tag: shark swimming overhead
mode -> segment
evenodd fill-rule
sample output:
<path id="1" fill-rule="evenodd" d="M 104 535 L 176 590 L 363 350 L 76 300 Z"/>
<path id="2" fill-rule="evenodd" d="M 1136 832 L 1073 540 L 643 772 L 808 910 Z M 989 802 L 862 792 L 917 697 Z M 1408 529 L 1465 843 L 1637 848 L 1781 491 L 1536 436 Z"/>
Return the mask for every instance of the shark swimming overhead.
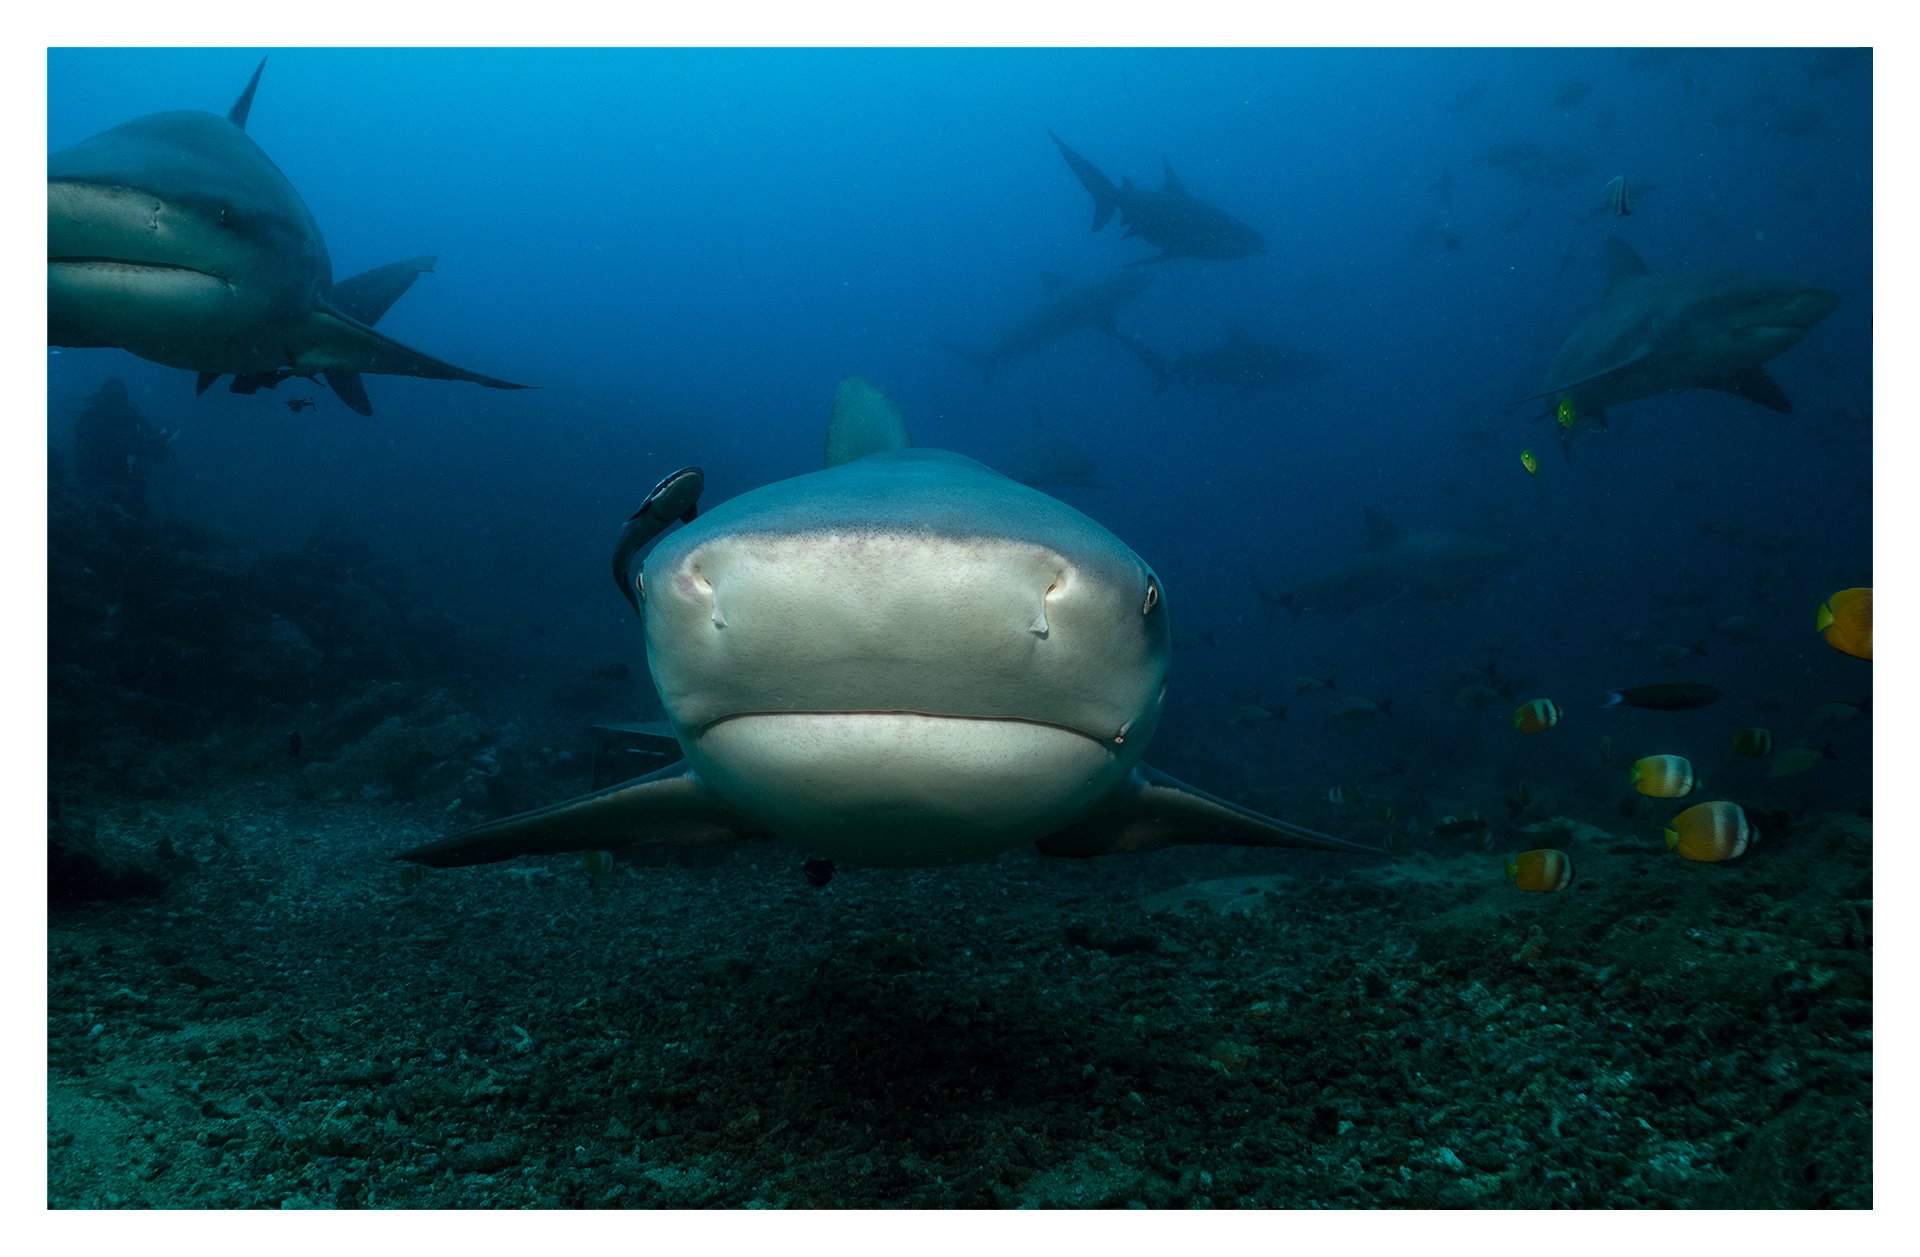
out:
<path id="1" fill-rule="evenodd" d="M 1791 402 L 1762 366 L 1795 345 L 1839 304 L 1837 292 L 1773 280 L 1744 270 L 1724 269 L 1655 273 L 1618 237 L 1609 237 L 1607 291 L 1599 307 L 1569 334 L 1548 369 L 1548 389 L 1520 401 L 1571 399 L 1579 414 L 1603 423 L 1605 407 L 1694 387 L 1730 392 L 1778 413 L 1791 412 Z"/>
<path id="2" fill-rule="evenodd" d="M 305 201 L 245 130 L 265 58 L 227 115 L 185 110 L 146 114 L 48 157 L 48 343 L 57 347 L 118 347 L 155 362 L 196 372 L 201 393 L 223 374 L 233 374 L 232 391 L 247 394 L 294 376 L 321 377 L 354 411 L 372 413 L 361 375 L 388 374 L 466 381 L 504 390 L 527 387 L 456 367 L 384 336 L 372 327 L 435 259 L 422 256 L 335 282 L 326 245 Z"/>
<path id="3" fill-rule="evenodd" d="M 1129 340 L 1129 346 L 1153 370 L 1159 382 L 1156 392 L 1164 392 L 1171 381 L 1199 387 L 1231 389 L 1243 396 L 1277 386 L 1305 384 L 1324 375 L 1333 365 L 1319 354 L 1275 342 L 1257 340 L 1236 322 L 1232 322 L 1218 347 L 1164 356 L 1138 340 Z"/>
<path id="4" fill-rule="evenodd" d="M 1512 559 L 1514 548 L 1489 538 L 1449 531 L 1409 532 L 1399 527 L 1381 511 L 1370 508 L 1365 511 L 1368 549 L 1282 591 L 1260 585 L 1260 598 L 1270 607 L 1280 607 L 1295 615 L 1309 609 L 1327 613 L 1350 613 L 1374 609 L 1405 599 L 1417 601 L 1441 601 L 1477 588 Z"/>
<path id="5" fill-rule="evenodd" d="M 1119 309 L 1139 296 L 1151 282 L 1151 276 L 1137 271 L 1117 270 L 1071 281 L 1051 272 L 1040 275 L 1041 302 L 1000 334 L 991 349 L 971 350 L 943 342 L 945 346 L 980 368 L 983 382 L 989 382 L 1001 364 L 1013 359 L 1035 354 L 1053 342 L 1079 329 L 1096 329 L 1132 347 L 1133 341 L 1118 330 L 1115 320 Z"/>
<path id="6" fill-rule="evenodd" d="M 1065 160 L 1093 199 L 1092 231 L 1102 230 L 1117 212 L 1124 227 L 1123 239 L 1137 236 L 1163 250 L 1158 256 L 1131 263 L 1138 265 L 1181 257 L 1204 259 L 1231 259 L 1265 251 L 1262 234 L 1228 213 L 1187 193 L 1169 162 L 1164 161 L 1163 185 L 1158 191 L 1139 189 L 1127 178 L 1117 187 L 1104 173 L 1049 131 Z"/>
<path id="7" fill-rule="evenodd" d="M 1158 576 L 1111 532 L 1063 503 L 954 453 L 911 447 L 903 420 L 869 383 L 843 381 L 829 430 L 826 468 L 756 489 L 708 510 L 659 541 L 643 561 L 638 586 L 651 673 L 686 760 L 643 778 L 471 830 L 397 857 L 428 866 L 458 866 L 578 850 L 709 845 L 738 838 L 778 838 L 814 859 L 884 867 L 945 866 L 984 858 L 1031 843 L 1046 855 L 1079 857 L 1196 842 L 1379 852 L 1253 812 L 1193 789 L 1142 764 L 1166 695 L 1172 640 Z"/>

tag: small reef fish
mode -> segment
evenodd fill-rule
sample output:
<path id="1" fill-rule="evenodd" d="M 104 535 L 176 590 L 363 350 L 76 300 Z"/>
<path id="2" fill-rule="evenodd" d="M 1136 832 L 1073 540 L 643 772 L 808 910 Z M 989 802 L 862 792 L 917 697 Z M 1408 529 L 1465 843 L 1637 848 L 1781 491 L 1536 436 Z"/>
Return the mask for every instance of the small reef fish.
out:
<path id="1" fill-rule="evenodd" d="M 1824 704 L 1814 709 L 1809 718 L 1809 726 L 1814 732 L 1825 733 L 1834 731 L 1864 714 L 1866 707 L 1864 701 L 1860 704 L 1840 702 Z"/>
<path id="2" fill-rule="evenodd" d="M 424 866 L 414 865 L 406 865 L 399 870 L 398 879 L 399 888 L 405 892 L 410 892 L 424 880 L 427 870 Z"/>
<path id="3" fill-rule="evenodd" d="M 610 852 L 603 850 L 595 850 L 582 853 L 581 867 L 591 880 L 596 882 L 612 873 L 615 866 L 615 858 Z"/>
<path id="4" fill-rule="evenodd" d="M 1562 397 L 1557 404 L 1555 412 L 1556 422 L 1563 432 L 1570 432 L 1576 425 L 1578 414 L 1574 399 L 1570 394 Z"/>
<path id="5" fill-rule="evenodd" d="M 1835 649 L 1868 661 L 1872 661 L 1872 587 L 1856 587 L 1839 591 L 1822 603 L 1816 614 L 1816 629 Z"/>
<path id="6" fill-rule="evenodd" d="M 1602 707 L 1628 706 L 1651 710 L 1674 711 L 1702 708 L 1718 701 L 1722 692 L 1712 685 L 1696 682 L 1678 682 L 1625 688 L 1608 692 Z"/>
<path id="7" fill-rule="evenodd" d="M 1520 457 L 1521 463 L 1530 476 L 1537 476 L 1538 461 L 1532 449 L 1522 449 Z"/>
<path id="8" fill-rule="evenodd" d="M 1630 770 L 1630 782 L 1640 795 L 1657 798 L 1681 798 L 1691 793 L 1697 784 L 1693 767 L 1687 759 L 1677 755 L 1664 754 L 1644 757 L 1634 762 Z"/>
<path id="9" fill-rule="evenodd" d="M 1558 725 L 1563 711 L 1550 699 L 1536 699 L 1520 706 L 1514 713 L 1512 719 L 1514 728 L 1526 734 L 1535 734 Z"/>
<path id="10" fill-rule="evenodd" d="M 1736 858 L 1743 854 L 1756 835 L 1742 808 L 1733 802 L 1720 801 L 1694 805 L 1675 816 L 1664 831 L 1667 848 L 1689 860 L 1703 862 L 1717 862 Z"/>
<path id="11" fill-rule="evenodd" d="M 1236 702 L 1229 706 L 1228 722 L 1238 727 L 1250 727 L 1273 721 L 1286 721 L 1288 711 L 1283 707 L 1270 707 L 1256 703 Z"/>
<path id="12" fill-rule="evenodd" d="M 1488 830 L 1490 825 L 1478 812 L 1469 812 L 1464 814 L 1443 816 L 1431 826 L 1431 835 L 1437 838 L 1465 837 Z"/>
<path id="13" fill-rule="evenodd" d="M 1330 721 L 1363 721 L 1379 716 L 1391 716 L 1393 699 L 1389 698 L 1376 701 L 1359 695 L 1346 697 L 1335 705 L 1329 717 Z"/>
<path id="14" fill-rule="evenodd" d="M 1363 801 L 1361 793 L 1357 790 L 1350 790 L 1343 786 L 1336 785 L 1328 790 L 1327 801 L 1333 805 L 1358 804 Z"/>
<path id="15" fill-rule="evenodd" d="M 1507 863 L 1506 874 L 1518 890 L 1549 893 L 1564 889 L 1570 883 L 1573 871 L 1571 859 L 1565 852 L 1555 849 L 1535 849 L 1520 853 Z"/>
<path id="16" fill-rule="evenodd" d="M 316 409 L 316 402 L 310 397 L 287 398 L 283 403 L 291 412 L 298 413 L 305 410 Z"/>
<path id="17" fill-rule="evenodd" d="M 1773 777 L 1792 775 L 1810 769 L 1823 761 L 1837 758 L 1830 742 L 1817 749 L 1805 746 L 1799 746 L 1783 749 L 1773 756 L 1770 762 L 1767 775 Z"/>
<path id="18" fill-rule="evenodd" d="M 1766 729 L 1754 727 L 1739 729 L 1732 736 L 1732 748 L 1736 754 L 1751 758 L 1764 758 L 1772 753 L 1774 745 L 1773 735 Z"/>

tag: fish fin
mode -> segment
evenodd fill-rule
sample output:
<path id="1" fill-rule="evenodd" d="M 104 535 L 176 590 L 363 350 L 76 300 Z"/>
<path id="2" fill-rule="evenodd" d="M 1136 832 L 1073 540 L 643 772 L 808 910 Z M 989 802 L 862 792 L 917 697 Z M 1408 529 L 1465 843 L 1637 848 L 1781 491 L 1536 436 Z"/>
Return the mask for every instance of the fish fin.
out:
<path id="1" fill-rule="evenodd" d="M 321 374 L 325 381 L 348 408 L 364 416 L 372 416 L 372 406 L 359 373 L 345 370 L 329 370 Z"/>
<path id="2" fill-rule="evenodd" d="M 1049 130 L 1048 135 L 1053 139 L 1065 160 L 1093 200 L 1091 230 L 1097 232 L 1107 225 L 1119 207 L 1120 193 L 1110 179 L 1096 167 L 1068 146 Z"/>
<path id="3" fill-rule="evenodd" d="M 1377 508 L 1369 507 L 1364 510 L 1365 525 L 1368 536 L 1368 549 L 1376 549 L 1381 548 L 1399 539 L 1405 531 Z"/>
<path id="4" fill-rule="evenodd" d="M 1601 706 L 1604 708 L 1620 706 L 1624 704 L 1624 691 L 1615 691 L 1607 693 Z"/>
<path id="5" fill-rule="evenodd" d="M 245 88 L 229 111 L 227 117 L 230 122 L 244 132 L 254 98 L 267 58 L 263 56 Z"/>
<path id="6" fill-rule="evenodd" d="M 438 257 L 424 255 L 419 257 L 374 268 L 333 284 L 328 299 L 336 309 L 369 326 L 375 325 L 401 295 L 405 294 L 420 274 L 433 272 Z"/>
<path id="7" fill-rule="evenodd" d="M 1606 281 L 1607 291 L 1611 292 L 1620 285 L 1630 280 L 1651 274 L 1651 270 L 1635 251 L 1617 236 L 1609 236 L 1607 242 Z"/>
<path id="8" fill-rule="evenodd" d="M 1170 160 L 1163 156 L 1163 180 L 1162 191 L 1180 195 L 1187 195 L 1184 187 L 1171 165 Z"/>
<path id="9" fill-rule="evenodd" d="M 463 381 L 499 389 L 523 389 L 529 387 L 466 370 L 393 340 L 325 300 L 318 300 L 302 329 L 304 343 L 292 365 L 298 374 L 319 374 L 342 370 L 367 374 L 385 374 Z"/>
<path id="10" fill-rule="evenodd" d="M 433 867 L 460 867 L 497 862 L 522 856 L 641 847 L 694 847 L 766 835 L 758 826 L 720 801 L 684 761 L 643 777 L 539 809 L 493 821 L 454 836 L 400 853 L 395 859 Z"/>
<path id="11" fill-rule="evenodd" d="M 1519 405 L 1536 400 L 1557 398 L 1575 390 L 1588 386 L 1627 369 L 1638 365 L 1654 354 L 1652 343 L 1644 343 L 1626 358 L 1605 368 L 1574 380 L 1561 383 L 1544 391 L 1518 399 L 1513 405 Z"/>
<path id="12" fill-rule="evenodd" d="M 195 389 L 196 395 L 202 395 L 220 378 L 221 372 L 201 372 L 196 376 Z"/>
<path id="13" fill-rule="evenodd" d="M 905 421 L 892 402 L 871 383 L 859 377 L 849 377 L 842 380 L 837 391 L 826 438 L 825 467 L 835 467 L 876 452 L 908 448 L 912 445 Z"/>
<path id="14" fill-rule="evenodd" d="M 1178 845 L 1220 845 L 1305 848 L 1385 855 L 1384 849 L 1370 847 L 1282 821 L 1206 793 L 1143 764 L 1137 766 L 1092 815 L 1038 839 L 1035 846 L 1045 855 L 1064 858 L 1082 858 L 1113 853 L 1147 851 Z"/>
<path id="15" fill-rule="evenodd" d="M 1716 381 L 1704 383 L 1701 387 L 1734 394 L 1775 412 L 1784 414 L 1792 412 L 1792 403 L 1777 383 L 1758 365 L 1738 374 Z"/>

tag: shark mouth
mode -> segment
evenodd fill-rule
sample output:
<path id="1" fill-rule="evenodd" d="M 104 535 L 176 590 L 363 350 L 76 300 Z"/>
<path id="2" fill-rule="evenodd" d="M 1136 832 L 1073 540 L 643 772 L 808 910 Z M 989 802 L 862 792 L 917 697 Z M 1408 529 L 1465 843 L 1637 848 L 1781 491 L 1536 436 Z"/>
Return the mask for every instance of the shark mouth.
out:
<path id="1" fill-rule="evenodd" d="M 699 737 L 729 722 L 791 717 L 859 719 L 863 718 L 886 719 L 903 717 L 938 722 L 954 721 L 996 725 L 1023 726 L 1069 734 L 1108 748 L 1124 745 L 1133 722 L 1103 734 L 1055 722 L 1012 716 L 992 716 L 922 711 L 909 709 L 857 710 L 790 710 L 737 712 L 722 716 L 708 722 L 698 730 Z"/>

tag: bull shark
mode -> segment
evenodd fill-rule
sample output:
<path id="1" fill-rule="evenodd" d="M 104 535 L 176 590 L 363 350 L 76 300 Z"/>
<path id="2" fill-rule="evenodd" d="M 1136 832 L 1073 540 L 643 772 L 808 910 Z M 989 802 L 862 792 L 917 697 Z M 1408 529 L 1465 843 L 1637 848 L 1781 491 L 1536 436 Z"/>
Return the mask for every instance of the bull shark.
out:
<path id="1" fill-rule="evenodd" d="M 643 559 L 638 585 L 650 673 L 685 759 L 661 771 L 404 852 L 397 859 L 440 868 L 583 850 L 704 846 L 740 839 L 778 839 L 817 861 L 884 867 L 936 867 L 979 860 L 1031 843 L 1048 856 L 1082 857 L 1191 843 L 1380 852 L 1255 812 L 1188 786 L 1143 764 L 1166 695 L 1172 642 L 1162 584 L 1152 569 L 1110 531 L 1067 505 L 958 454 L 911 446 L 904 420 L 870 383 L 851 379 L 841 383 L 828 433 L 826 468 L 746 492 L 666 534 Z"/>
<path id="2" fill-rule="evenodd" d="M 941 341 L 947 348 L 974 363 L 980 369 L 983 382 L 990 382 L 999 366 L 1010 359 L 1035 354 L 1053 342 L 1077 330 L 1090 327 L 1131 345 L 1115 324 L 1118 310 L 1138 297 L 1151 282 L 1151 276 L 1136 271 L 1116 270 L 1073 281 L 1051 272 L 1040 276 L 1041 302 L 1000 334 L 992 349 L 972 350 Z"/>
<path id="3" fill-rule="evenodd" d="M 1231 323 L 1220 344 L 1210 349 L 1165 355 L 1132 338 L 1128 346 L 1153 370 L 1158 381 L 1157 392 L 1164 392 L 1172 380 L 1204 388 L 1231 388 L 1243 396 L 1268 388 L 1308 383 L 1329 371 L 1331 363 L 1320 355 L 1275 342 L 1259 341 L 1236 322 Z"/>
<path id="4" fill-rule="evenodd" d="M 1376 609 L 1403 599 L 1440 601 L 1475 589 L 1511 560 L 1514 548 L 1492 539 L 1450 531 L 1412 532 L 1402 529 L 1377 508 L 1364 511 L 1369 546 L 1360 554 L 1312 576 L 1287 591 L 1259 586 L 1262 602 L 1297 615 L 1307 609 L 1336 614 Z"/>
<path id="5" fill-rule="evenodd" d="M 1163 185 L 1157 192 L 1138 188 L 1127 178 L 1117 187 L 1104 173 L 1049 131 L 1062 156 L 1093 199 L 1092 231 L 1102 230 L 1117 212 L 1126 229 L 1122 238 L 1139 237 L 1163 250 L 1159 255 L 1129 264 L 1142 265 L 1182 257 L 1202 259 L 1231 259 L 1265 251 L 1262 234 L 1224 211 L 1188 194 L 1169 162 L 1163 159 Z"/>
<path id="6" fill-rule="evenodd" d="M 1557 353 L 1547 374 L 1548 389 L 1520 401 L 1571 398 L 1578 416 L 1603 424 L 1606 406 L 1699 387 L 1732 393 L 1778 413 L 1790 413 L 1791 401 L 1763 369 L 1763 363 L 1787 351 L 1836 308 L 1840 296 L 1832 291 L 1773 280 L 1741 269 L 1653 272 L 1624 240 L 1608 237 L 1607 291 L 1599 307 L 1574 329 Z"/>
<path id="7" fill-rule="evenodd" d="M 305 201 L 245 130 L 265 58 L 227 115 L 183 110 L 147 114 L 48 156 L 48 342 L 54 346 L 120 348 L 152 361 L 198 373 L 196 391 L 203 392 L 223 374 L 235 375 L 231 390 L 248 394 L 296 375 L 322 378 L 350 409 L 371 414 L 362 374 L 391 374 L 466 381 L 501 390 L 527 387 L 456 367 L 384 336 L 372 327 L 436 258 L 418 257 L 335 282 L 323 237 Z"/>

